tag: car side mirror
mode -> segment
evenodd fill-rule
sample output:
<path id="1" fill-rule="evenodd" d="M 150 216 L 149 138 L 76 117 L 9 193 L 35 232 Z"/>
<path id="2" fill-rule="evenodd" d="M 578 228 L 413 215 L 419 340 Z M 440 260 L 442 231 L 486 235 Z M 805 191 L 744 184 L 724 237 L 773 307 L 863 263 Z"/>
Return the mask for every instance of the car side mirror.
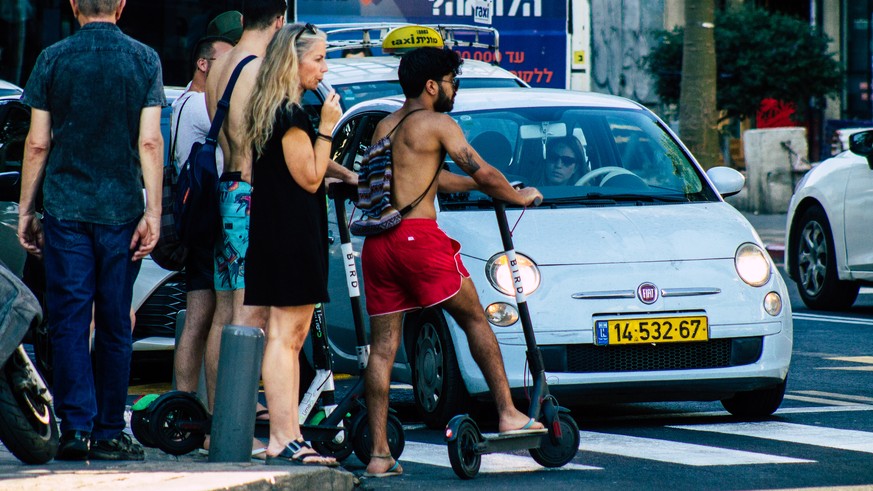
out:
<path id="1" fill-rule="evenodd" d="M 745 178 L 740 172 L 732 168 L 724 166 L 709 168 L 706 172 L 716 189 L 722 197 L 728 197 L 739 193 L 744 186 Z"/>
<path id="2" fill-rule="evenodd" d="M 851 151 L 856 154 L 865 157 L 870 168 L 873 169 L 873 130 L 869 130 L 853 134 L 849 138 L 849 146 Z"/>

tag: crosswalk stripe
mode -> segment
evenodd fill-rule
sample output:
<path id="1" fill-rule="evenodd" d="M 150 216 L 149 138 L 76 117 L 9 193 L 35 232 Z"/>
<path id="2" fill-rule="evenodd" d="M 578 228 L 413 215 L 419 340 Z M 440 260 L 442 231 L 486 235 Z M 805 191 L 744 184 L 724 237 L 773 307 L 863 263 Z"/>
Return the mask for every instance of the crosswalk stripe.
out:
<path id="1" fill-rule="evenodd" d="M 814 321 L 823 322 L 838 323 L 858 325 L 866 325 L 868 326 L 873 325 L 873 319 L 867 319 L 827 315 L 802 313 L 793 313 L 792 317 L 795 320 Z"/>
<path id="2" fill-rule="evenodd" d="M 667 427 L 687 430 L 718 433 L 759 438 L 787 442 L 812 445 L 843 450 L 873 453 L 873 433 L 869 432 L 778 422 L 750 422 L 746 423 L 685 425 L 671 425 Z"/>
<path id="3" fill-rule="evenodd" d="M 580 450 L 656 461 L 694 466 L 709 466 L 798 463 L 809 463 L 814 461 L 716 447 L 640 437 L 595 432 L 581 431 Z"/>
<path id="4" fill-rule="evenodd" d="M 873 403 L 873 398 L 864 396 L 826 392 L 813 390 L 803 390 L 799 391 L 792 391 L 792 393 L 798 394 L 802 394 L 810 396 L 819 396 L 845 400 L 862 402 Z"/>
<path id="5" fill-rule="evenodd" d="M 873 411 L 873 405 L 865 404 L 858 404 L 851 406 L 833 406 L 811 407 L 785 408 L 780 409 L 773 415 L 802 414 L 818 413 L 841 412 L 866 411 Z"/>
<path id="6" fill-rule="evenodd" d="M 830 405 L 854 406 L 858 404 L 856 402 L 844 401 L 814 397 L 807 396 L 786 394 L 783 398 L 789 400 L 794 400 L 803 402 L 807 402 Z"/>
<path id="7" fill-rule="evenodd" d="M 827 357 L 826 359 L 830 360 L 851 362 L 860 363 L 873 364 L 873 356 L 852 356 L 848 357 Z"/>
<path id="8" fill-rule="evenodd" d="M 603 468 L 570 463 L 560 468 L 552 469 L 543 468 L 529 457 L 508 454 L 496 453 L 482 456 L 480 473 L 496 473 L 525 472 L 547 470 L 601 470 Z M 401 462 L 413 462 L 447 468 L 451 468 L 445 443 L 441 445 L 417 442 L 407 441 L 401 457 Z"/>

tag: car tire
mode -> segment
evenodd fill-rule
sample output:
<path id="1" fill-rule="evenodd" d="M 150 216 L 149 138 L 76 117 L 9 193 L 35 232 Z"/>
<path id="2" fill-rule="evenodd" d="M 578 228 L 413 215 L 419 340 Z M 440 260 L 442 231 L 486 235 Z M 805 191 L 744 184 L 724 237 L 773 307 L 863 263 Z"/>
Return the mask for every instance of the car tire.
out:
<path id="1" fill-rule="evenodd" d="M 448 421 L 455 415 L 466 411 L 470 398 L 466 390 L 458 364 L 455 349 L 448 331 L 448 327 L 441 311 L 427 308 L 416 319 L 412 349 L 412 383 L 416 409 L 424 424 L 432 429 L 443 429 Z"/>
<path id="2" fill-rule="evenodd" d="M 787 382 L 787 376 L 784 381 L 778 385 L 763 389 L 736 393 L 732 397 L 721 400 L 723 407 L 733 415 L 742 418 L 764 418 L 773 414 L 780 406 L 784 396 Z"/>
<path id="3" fill-rule="evenodd" d="M 791 250 L 794 255 L 792 262 L 792 277 L 796 279 L 800 296 L 807 307 L 818 310 L 845 310 L 852 306 L 858 296 L 860 285 L 855 282 L 840 280 L 837 272 L 836 255 L 832 231 L 823 209 L 815 205 L 805 211 L 800 220 L 797 231 L 792 238 Z"/>

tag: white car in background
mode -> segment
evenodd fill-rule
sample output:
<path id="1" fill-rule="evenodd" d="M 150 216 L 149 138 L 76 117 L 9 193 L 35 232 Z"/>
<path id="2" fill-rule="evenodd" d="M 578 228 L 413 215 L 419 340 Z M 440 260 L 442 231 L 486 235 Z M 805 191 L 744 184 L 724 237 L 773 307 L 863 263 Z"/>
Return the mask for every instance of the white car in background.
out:
<path id="1" fill-rule="evenodd" d="M 823 310 L 844 310 L 850 308 L 857 299 L 861 285 L 873 285 L 873 241 L 870 234 L 873 229 L 873 151 L 873 130 L 854 131 L 848 138 L 849 150 L 824 161 L 805 174 L 797 186 L 789 205 L 786 232 L 785 266 L 789 275 L 797 284 L 801 298 L 809 308 Z"/>
<path id="2" fill-rule="evenodd" d="M 451 115 L 481 156 L 511 179 L 538 187 L 545 197 L 540 207 L 508 210 L 530 310 L 544 360 L 551 393 L 564 405 L 623 401 L 720 400 L 729 412 L 746 418 L 772 415 L 783 399 L 792 351 L 793 331 L 787 288 L 751 224 L 721 197 L 739 192 L 745 181 L 737 171 L 721 166 L 705 172 L 666 125 L 642 105 L 618 97 L 551 89 L 467 89 L 462 81 Z M 488 388 L 471 355 L 464 334 L 452 318 L 437 308 L 405 314 L 403 337 L 393 370 L 394 380 L 412 384 L 416 406 L 424 422 L 434 428 L 442 427 L 451 416 L 469 411 L 469 398 L 488 398 Z M 525 346 L 494 215 L 488 196 L 475 192 L 438 195 L 438 225 L 462 244 L 461 254 L 500 345 L 514 397 L 522 399 L 530 382 L 525 363 Z M 400 96 L 359 103 L 345 114 L 334 131 L 333 159 L 351 169 L 362 158 L 377 123 L 404 103 Z M 342 253 L 337 240 L 331 247 L 330 296 L 325 313 L 337 372 L 356 370 L 356 352 L 352 317 L 346 293 Z M 584 149 L 584 173 L 561 186 L 541 185 L 550 139 L 575 138 Z M 331 236 L 338 237 L 334 212 L 328 213 Z M 362 239 L 353 237 L 354 251 L 361 252 Z M 448 170 L 461 173 L 450 160 Z"/>
<path id="3" fill-rule="evenodd" d="M 23 92 L 22 88 L 10 82 L 0 79 L 0 100 L 7 99 L 18 99 Z"/>

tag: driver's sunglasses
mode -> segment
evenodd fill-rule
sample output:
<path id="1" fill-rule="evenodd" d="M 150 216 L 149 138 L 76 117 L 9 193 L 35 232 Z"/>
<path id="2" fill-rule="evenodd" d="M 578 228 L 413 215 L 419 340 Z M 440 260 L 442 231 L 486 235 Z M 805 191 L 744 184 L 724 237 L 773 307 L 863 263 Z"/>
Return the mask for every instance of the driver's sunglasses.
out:
<path id="1" fill-rule="evenodd" d="M 318 31 L 316 26 L 310 23 L 306 23 L 302 29 L 296 33 L 294 39 L 295 45 L 299 39 L 302 35 L 304 31 L 308 32 L 313 35 L 317 34 Z"/>
<path id="2" fill-rule="evenodd" d="M 555 154 L 554 154 L 548 154 L 548 160 L 555 163 L 559 163 L 565 167 L 569 167 L 577 164 L 577 160 L 575 157 Z"/>

